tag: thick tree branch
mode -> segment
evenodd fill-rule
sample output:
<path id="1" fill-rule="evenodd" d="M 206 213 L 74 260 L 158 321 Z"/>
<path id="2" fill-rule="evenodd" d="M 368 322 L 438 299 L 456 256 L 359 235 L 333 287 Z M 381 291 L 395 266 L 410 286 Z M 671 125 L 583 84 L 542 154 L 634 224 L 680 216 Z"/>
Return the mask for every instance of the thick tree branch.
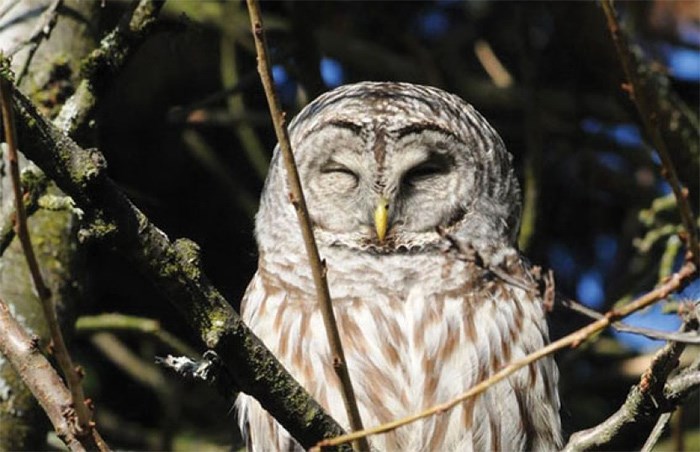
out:
<path id="1" fill-rule="evenodd" d="M 96 150 L 84 150 L 42 116 L 25 96 L 15 90 L 14 103 L 17 113 L 19 131 L 24 153 L 38 165 L 63 191 L 71 196 L 90 222 L 90 227 L 80 232 L 83 240 L 108 240 L 153 282 L 199 335 L 206 346 L 216 352 L 240 385 L 240 389 L 256 398 L 267 411 L 273 416 L 305 447 L 309 447 L 323 438 L 343 434 L 342 430 L 286 371 L 276 359 L 242 322 L 231 306 L 211 284 L 200 268 L 197 245 L 187 240 L 170 241 L 166 234 L 153 225 L 106 174 L 104 157 Z"/>
<path id="2" fill-rule="evenodd" d="M 58 116 L 55 120 L 55 124 L 68 135 L 73 135 L 80 127 L 84 126 L 96 107 L 98 95 L 105 87 L 113 74 L 120 70 L 135 51 L 151 32 L 157 22 L 157 17 L 165 0 L 140 0 L 129 13 L 125 14 L 117 27 L 109 34 L 100 41 L 100 46 L 91 53 L 83 64 L 83 79 L 73 95 L 67 100 Z"/>
<path id="3" fill-rule="evenodd" d="M 258 69 L 265 92 L 280 150 L 283 157 L 290 189 L 290 199 L 296 211 L 311 269 L 316 290 L 317 299 L 322 315 L 332 357 L 332 364 L 341 385 L 341 392 L 351 429 L 355 431 L 363 430 L 363 427 L 334 314 L 326 276 L 326 262 L 321 260 L 311 226 L 311 222 L 289 138 L 284 115 L 281 109 L 274 86 L 267 53 L 267 48 L 259 6 L 257 0 L 247 0 L 248 9 L 258 58 Z M 355 450 L 369 450 L 369 445 L 365 437 L 360 437 L 352 443 Z"/>

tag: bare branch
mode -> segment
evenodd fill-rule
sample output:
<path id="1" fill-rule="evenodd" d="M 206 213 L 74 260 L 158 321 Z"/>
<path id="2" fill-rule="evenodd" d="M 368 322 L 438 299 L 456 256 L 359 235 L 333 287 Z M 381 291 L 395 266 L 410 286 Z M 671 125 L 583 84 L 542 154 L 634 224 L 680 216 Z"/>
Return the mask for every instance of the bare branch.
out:
<path id="1" fill-rule="evenodd" d="M 488 378 L 452 400 L 432 407 L 417 414 L 393 421 L 376 427 L 320 442 L 316 446 L 316 448 L 339 445 L 353 440 L 357 438 L 388 432 L 421 419 L 445 412 L 470 398 L 482 393 L 490 387 L 506 378 L 518 370 L 538 360 L 559 350 L 569 347 L 576 347 L 593 335 L 609 326 L 618 319 L 623 318 L 664 298 L 681 287 L 691 276 L 695 275 L 697 270 L 694 264 L 687 261 L 682 268 L 662 285 L 628 304 L 619 308 L 607 312 L 604 316 L 592 323 L 520 359 L 510 363 Z"/>
<path id="2" fill-rule="evenodd" d="M 7 305 L 0 299 L 0 352 L 7 357 L 15 370 L 20 376 L 45 411 L 57 434 L 71 450 L 76 451 L 97 449 L 99 445 L 105 445 L 96 429 L 92 427 L 87 433 L 80 431 L 74 411 L 74 403 L 70 392 L 65 386 L 60 377 L 39 350 L 37 346 L 38 338 L 32 338 L 11 315 Z"/>
<path id="3" fill-rule="evenodd" d="M 679 342 L 687 344 L 700 344 L 700 335 L 697 330 L 686 332 L 671 332 L 631 326 L 621 322 L 615 322 L 610 326 L 617 331 L 641 335 L 652 339 Z M 594 310 L 589 308 L 582 304 L 570 299 L 561 299 L 560 304 L 565 307 L 593 319 L 599 319 L 605 316 Z"/>
<path id="4" fill-rule="evenodd" d="M 58 19 L 58 11 L 64 0 L 53 0 L 51 4 L 46 8 L 34 29 L 30 34 L 28 38 L 9 49 L 6 56 L 11 57 L 21 50 L 26 46 L 30 46 L 28 53 L 21 68 L 18 72 L 18 84 L 22 81 L 42 40 L 48 38 Z"/>
<path id="5" fill-rule="evenodd" d="M 685 369 L 678 375 L 669 380 L 664 391 L 666 397 L 671 403 L 678 404 L 687 397 L 688 394 L 696 390 L 700 387 L 700 360 L 696 360 L 694 364 Z"/>
<path id="6" fill-rule="evenodd" d="M 652 431 L 642 447 L 641 452 L 651 452 L 663 433 L 671 417 L 671 412 L 661 414 L 658 419 Z"/>
<path id="7" fill-rule="evenodd" d="M 304 195 L 285 123 L 284 114 L 281 110 L 273 82 L 267 54 L 267 48 L 259 6 L 257 0 L 247 0 L 248 7 L 258 58 L 258 70 L 266 95 L 280 150 L 283 156 L 291 193 L 290 198 L 298 218 L 316 289 L 316 293 L 333 359 L 333 366 L 341 384 L 343 400 L 352 430 L 357 431 L 363 428 L 339 333 L 334 314 L 326 277 L 326 266 L 320 257 L 313 233 Z M 369 450 L 369 445 L 364 437 L 358 437 L 354 445 L 355 450 Z"/>
<path id="8" fill-rule="evenodd" d="M 126 333 L 135 332 L 152 336 L 175 352 L 192 357 L 196 357 L 199 355 L 193 348 L 171 333 L 163 329 L 159 321 L 152 319 L 116 313 L 109 313 L 91 316 L 82 316 L 76 320 L 76 333 L 81 334 L 92 334 L 102 332 Z"/>
<path id="9" fill-rule="evenodd" d="M 40 208 L 39 200 L 45 189 L 47 180 L 43 175 L 36 167 L 31 166 L 24 169 L 20 176 L 21 184 L 24 188 L 23 202 L 25 207 L 25 213 L 28 218 L 30 216 Z M 2 256 L 7 248 L 10 244 L 15 236 L 15 227 L 16 215 L 12 211 L 7 217 L 0 219 L 0 256 Z"/>
<path id="10" fill-rule="evenodd" d="M 24 41 L 17 43 L 6 52 L 6 57 L 12 57 L 25 46 L 30 44 L 34 44 L 34 51 L 41 40 L 47 37 L 55 24 L 57 19 L 57 11 L 64 0 L 53 0 L 42 14 L 42 17 L 38 20 L 34 29 Z M 30 56 L 27 60 L 31 60 Z"/>
<path id="11" fill-rule="evenodd" d="M 638 75 L 627 40 L 622 31 L 611 0 L 603 0 L 602 5 L 607 21 L 610 32 L 622 64 L 625 75 L 628 81 L 626 88 L 636 106 L 647 133 L 658 153 L 663 165 L 662 175 L 667 179 L 677 200 L 679 212 L 686 232 L 690 251 L 696 267 L 700 267 L 700 249 L 693 211 L 688 200 L 688 190 L 682 186 L 678 176 L 665 141 L 662 136 L 658 120 L 658 112 L 654 110 L 654 105 Z"/>

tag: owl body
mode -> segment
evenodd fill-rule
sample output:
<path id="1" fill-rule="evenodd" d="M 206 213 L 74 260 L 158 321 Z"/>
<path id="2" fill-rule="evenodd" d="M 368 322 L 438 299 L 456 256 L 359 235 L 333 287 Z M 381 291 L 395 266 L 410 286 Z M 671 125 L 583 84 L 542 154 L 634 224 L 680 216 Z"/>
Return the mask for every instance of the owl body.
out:
<path id="1" fill-rule="evenodd" d="M 327 263 L 329 290 L 360 412 L 365 427 L 388 422 L 453 399 L 505 365 L 547 344 L 548 336 L 544 310 L 526 266 L 512 245 L 519 219 L 519 189 L 510 166 L 510 158 L 497 135 L 469 104 L 437 89 L 397 83 L 364 83 L 339 88 L 309 104 L 290 125 L 290 133 L 320 253 Z M 317 300 L 315 288 L 292 206 L 288 202 L 285 174 L 276 151 L 256 219 L 256 235 L 260 251 L 259 266 L 242 302 L 242 318 L 298 381 L 345 428 L 348 423 Z M 451 410 L 369 439 L 376 450 L 552 450 L 560 445 L 556 367 L 552 359 L 542 359 Z M 253 399 L 242 394 L 237 403 L 240 424 L 251 450 L 288 450 L 300 447 Z M 498 278 L 505 270 L 514 278 Z"/>

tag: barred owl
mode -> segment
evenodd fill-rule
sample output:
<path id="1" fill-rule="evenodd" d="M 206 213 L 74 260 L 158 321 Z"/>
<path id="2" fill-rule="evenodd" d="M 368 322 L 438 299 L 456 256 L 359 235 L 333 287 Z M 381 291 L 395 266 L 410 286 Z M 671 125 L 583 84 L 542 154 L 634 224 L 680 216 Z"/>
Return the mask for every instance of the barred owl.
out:
<path id="1" fill-rule="evenodd" d="M 513 360 L 543 347 L 549 340 L 542 297 L 530 290 L 531 272 L 514 247 L 521 209 L 520 188 L 511 165 L 511 157 L 497 133 L 474 108 L 455 96 L 435 88 L 403 83 L 366 82 L 337 88 L 308 104 L 290 124 L 290 136 L 320 253 L 327 263 L 330 292 L 363 424 L 372 426 L 412 414 L 454 398 Z M 289 191 L 279 149 L 274 154 L 255 223 L 260 265 L 247 290 L 241 307 L 243 319 L 300 383 L 345 428 L 349 425 L 335 374 L 305 250 Z M 552 450 L 561 445 L 557 372 L 554 361 L 546 357 L 451 410 L 369 439 L 373 449 L 409 451 Z M 239 422 L 250 450 L 292 450 L 301 448 L 254 399 L 242 394 L 237 402 Z"/>

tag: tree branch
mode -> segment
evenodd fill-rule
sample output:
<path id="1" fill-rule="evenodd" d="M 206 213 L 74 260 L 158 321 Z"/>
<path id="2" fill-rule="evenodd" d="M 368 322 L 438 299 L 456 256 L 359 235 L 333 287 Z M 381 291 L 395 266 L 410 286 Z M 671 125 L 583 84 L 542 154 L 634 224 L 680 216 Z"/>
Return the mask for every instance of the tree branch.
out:
<path id="1" fill-rule="evenodd" d="M 641 452 L 651 452 L 663 433 L 671 417 L 672 413 L 668 412 L 660 415 L 652 431 L 645 442 L 641 449 Z"/>
<path id="2" fill-rule="evenodd" d="M 136 332 L 142 334 L 151 336 L 158 340 L 161 344 L 165 345 L 175 352 L 192 357 L 197 357 L 199 353 L 180 339 L 163 328 L 158 320 L 115 313 L 108 313 L 106 314 L 81 316 L 76 322 L 75 328 L 77 334 L 94 334 L 102 332 L 125 333 L 131 333 Z"/>
<path id="3" fill-rule="evenodd" d="M 363 427 L 335 318 L 326 276 L 327 269 L 325 263 L 320 257 L 314 236 L 308 211 L 285 122 L 284 114 L 281 110 L 273 82 L 267 54 L 267 47 L 260 10 L 257 0 L 247 0 L 247 4 L 258 57 L 258 70 L 264 88 L 280 150 L 283 156 L 285 167 L 290 188 L 290 199 L 295 209 L 301 230 L 314 281 L 318 303 L 321 310 L 327 337 L 332 355 L 333 365 L 341 385 L 341 391 L 351 429 L 355 431 L 363 430 Z M 358 437 L 353 443 L 354 450 L 369 450 L 369 445 L 365 437 Z"/>
<path id="4" fill-rule="evenodd" d="M 125 14 L 116 28 L 100 41 L 100 46 L 91 53 L 83 64 L 83 79 L 72 96 L 65 103 L 58 116 L 55 120 L 55 124 L 68 135 L 73 135 L 80 127 L 84 126 L 96 107 L 98 95 L 106 85 L 107 75 L 112 75 L 121 68 L 150 33 L 154 27 L 158 14 L 165 0 L 140 0 L 129 13 Z"/>
<path id="5" fill-rule="evenodd" d="M 44 192 L 46 187 L 46 179 L 36 167 L 31 166 L 24 169 L 20 176 L 21 184 L 24 189 L 23 201 L 26 217 L 29 217 L 39 209 L 39 199 Z M 15 212 L 12 212 L 4 218 L 0 219 L 0 257 L 4 254 L 5 250 L 9 247 L 15 235 L 15 226 L 16 216 Z"/>
<path id="6" fill-rule="evenodd" d="M 654 95 L 648 92 L 648 88 L 640 76 L 627 40 L 623 33 L 619 23 L 611 0 L 603 0 L 601 3 L 606 17 L 608 26 L 623 68 L 628 83 L 625 87 L 634 102 L 647 133 L 661 160 L 663 167 L 662 174 L 668 181 L 676 198 L 680 214 L 687 236 L 690 251 L 696 267 L 700 267 L 700 249 L 693 211 L 688 200 L 688 190 L 683 187 L 679 179 L 669 151 L 661 132 L 658 107 L 654 101 Z M 697 171 L 694 172 L 693 178 L 697 179 Z M 697 164 L 693 167 L 697 170 Z"/>
<path id="7" fill-rule="evenodd" d="M 74 413 L 74 405 L 71 393 L 66 387 L 58 374 L 37 347 L 38 338 L 30 337 L 23 328 L 10 314 L 8 305 L 0 299 L 0 352 L 5 355 L 45 411 L 57 434 L 71 450 L 76 451 L 99 449 L 99 445 L 104 446 L 104 442 L 95 428 L 91 427 L 86 436 L 85 431 L 81 432 Z"/>
<path id="8" fill-rule="evenodd" d="M 700 344 L 700 335 L 697 330 L 685 332 L 671 332 L 631 326 L 621 322 L 615 322 L 610 326 L 617 331 L 641 335 L 652 339 L 679 342 L 687 344 Z M 562 299 L 559 303 L 568 309 L 596 320 L 604 317 L 604 315 L 573 300 L 569 299 Z"/>
<path id="9" fill-rule="evenodd" d="M 82 240 L 108 240 L 154 283 L 201 338 L 207 347 L 216 351 L 243 391 L 256 398 L 266 410 L 280 422 L 300 444 L 308 448 L 323 438 L 342 434 L 343 430 L 308 394 L 286 371 L 276 359 L 242 322 L 231 306 L 211 284 L 200 268 L 197 245 L 185 238 L 172 243 L 167 235 L 152 224 L 144 214 L 129 200 L 106 174 L 104 157 L 99 151 L 83 149 L 39 113 L 31 102 L 22 93 L 14 90 L 14 101 L 24 153 L 31 159 L 66 193 L 72 197 L 91 224 L 79 233 Z"/>
<path id="10" fill-rule="evenodd" d="M 33 58 L 42 40 L 47 39 L 50 35 L 57 22 L 58 16 L 58 11 L 64 0 L 54 0 L 46 8 L 34 29 L 31 33 L 29 37 L 8 50 L 6 56 L 11 58 L 18 52 L 28 45 L 30 46 L 28 53 L 21 68 L 18 72 L 17 82 L 19 85 L 26 75 Z"/>

